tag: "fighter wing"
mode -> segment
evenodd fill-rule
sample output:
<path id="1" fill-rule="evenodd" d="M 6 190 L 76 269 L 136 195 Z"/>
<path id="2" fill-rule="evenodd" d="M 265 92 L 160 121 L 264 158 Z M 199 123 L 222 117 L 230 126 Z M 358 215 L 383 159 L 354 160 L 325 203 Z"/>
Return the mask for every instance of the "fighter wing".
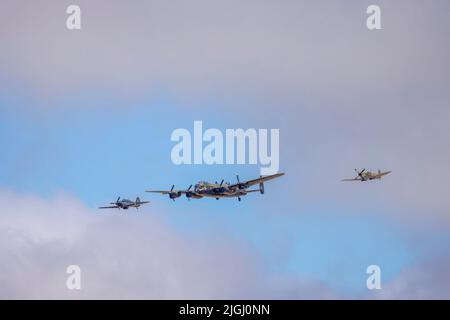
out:
<path id="1" fill-rule="evenodd" d="M 100 207 L 97 209 L 109 209 L 114 208 L 118 208 L 120 207 L 116 205 L 114 206 L 108 206 Z"/>
<path id="2" fill-rule="evenodd" d="M 284 173 L 277 173 L 277 174 L 261 177 L 256 179 L 250 180 L 236 184 L 230 185 L 229 188 L 235 188 L 239 186 L 240 185 L 244 186 L 247 188 L 251 186 L 277 178 L 284 175 Z"/>
<path id="3" fill-rule="evenodd" d="M 380 178 L 390 173 L 391 173 L 391 171 L 388 171 L 384 172 L 376 174 L 375 178 Z"/>
<path id="4" fill-rule="evenodd" d="M 362 179 L 359 177 L 355 177 L 357 178 L 347 179 L 343 179 L 340 181 L 358 181 Z"/>
<path id="5" fill-rule="evenodd" d="M 188 192 L 188 190 L 147 190 L 144 192 L 154 193 L 158 193 L 164 195 L 172 193 L 179 193 L 184 194 Z"/>

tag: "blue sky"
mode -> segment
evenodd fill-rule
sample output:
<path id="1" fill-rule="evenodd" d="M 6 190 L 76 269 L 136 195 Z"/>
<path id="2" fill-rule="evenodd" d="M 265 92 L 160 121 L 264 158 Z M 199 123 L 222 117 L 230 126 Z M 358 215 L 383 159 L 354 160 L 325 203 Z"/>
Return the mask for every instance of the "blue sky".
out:
<path id="1" fill-rule="evenodd" d="M 376 209 L 366 208 L 362 214 L 360 209 L 338 205 L 326 200 L 305 204 L 295 190 L 296 178 L 285 178 L 266 184 L 267 193 L 263 196 L 256 194 L 247 197 L 240 203 L 232 199 L 190 201 L 180 197 L 174 204 L 169 198 L 143 193 L 148 188 L 170 188 L 172 182 L 181 189 L 202 179 L 217 180 L 224 178 L 232 181 L 238 172 L 243 180 L 259 176 L 259 167 L 250 165 L 198 166 L 177 166 L 171 163 L 170 150 L 175 143 L 170 141 L 171 131 L 179 127 L 184 127 L 192 131 L 193 121 L 201 118 L 205 127 L 227 128 L 228 124 L 245 127 L 247 120 L 219 118 L 211 105 L 197 111 L 169 112 L 181 109 L 169 94 L 153 103 L 142 102 L 129 110 L 110 104 L 100 106 L 96 100 L 72 99 L 61 107 L 65 112 L 48 112 L 44 115 L 15 114 L 14 109 L 14 94 L 3 92 L 2 97 L 2 111 L 1 124 L 4 150 L 0 172 L 1 186 L 22 193 L 35 193 L 47 199 L 62 191 L 72 194 L 91 208 L 113 200 L 118 196 L 133 198 L 137 196 L 150 200 L 168 211 L 170 223 L 183 232 L 200 235 L 207 239 L 211 225 L 219 224 L 236 238 L 250 246 L 263 257 L 263 262 L 273 274 L 292 274 L 324 282 L 332 287 L 351 295 L 363 293 L 365 289 L 365 270 L 368 265 L 377 264 L 382 267 L 384 280 L 389 281 L 414 260 L 416 254 L 401 235 L 398 228 L 379 216 Z M 285 158 L 281 148 L 282 170 L 289 168 L 290 159 Z M 82 112 L 69 106 L 82 103 L 85 107 Z M 21 103 L 33 104 L 32 100 Z"/>

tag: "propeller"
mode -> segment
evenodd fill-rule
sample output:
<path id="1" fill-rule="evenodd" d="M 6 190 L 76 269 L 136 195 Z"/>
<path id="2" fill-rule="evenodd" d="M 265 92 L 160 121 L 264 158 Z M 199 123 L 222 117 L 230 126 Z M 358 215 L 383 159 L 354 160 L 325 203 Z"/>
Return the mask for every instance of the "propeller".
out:
<path id="1" fill-rule="evenodd" d="M 186 196 L 188 199 L 189 202 L 191 197 L 190 190 L 191 189 L 193 185 L 191 184 L 186 191 Z"/>
<path id="2" fill-rule="evenodd" d="M 239 189 L 245 189 L 245 184 L 244 184 L 240 182 L 239 175 L 236 175 L 237 181 L 238 182 L 237 185 Z"/>
<path id="3" fill-rule="evenodd" d="M 358 176 L 361 176 L 359 177 L 363 178 L 362 175 L 363 171 L 364 173 L 366 169 L 365 168 L 359 172 L 356 168 L 355 171 L 357 172 Z"/>
<path id="4" fill-rule="evenodd" d="M 222 179 L 220 184 L 219 185 L 217 181 L 215 181 L 215 187 L 212 189 L 216 192 L 222 192 L 226 189 L 223 187 L 224 179 Z"/>
<path id="5" fill-rule="evenodd" d="M 175 185 L 173 184 L 170 190 L 169 196 L 174 202 L 175 200 L 174 194 L 173 192 Z"/>
<path id="6" fill-rule="evenodd" d="M 116 201 L 117 202 L 112 202 L 109 204 L 116 205 L 117 205 L 118 201 L 119 203 L 120 197 L 121 196 L 119 196 Z"/>
<path id="7" fill-rule="evenodd" d="M 179 191 L 175 191 L 175 192 L 173 191 L 175 186 L 174 183 L 171 188 L 169 194 L 169 196 L 174 202 L 176 197 L 177 198 L 181 196 L 181 192 Z"/>

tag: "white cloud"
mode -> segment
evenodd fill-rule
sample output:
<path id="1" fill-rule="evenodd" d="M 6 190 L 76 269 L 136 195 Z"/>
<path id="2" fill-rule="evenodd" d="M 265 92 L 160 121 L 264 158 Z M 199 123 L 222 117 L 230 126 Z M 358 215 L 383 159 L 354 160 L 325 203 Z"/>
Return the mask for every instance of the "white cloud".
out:
<path id="1" fill-rule="evenodd" d="M 325 286 L 294 277 L 276 275 L 269 272 L 250 248 L 245 247 L 220 230 L 213 230 L 206 236 L 194 236 L 182 233 L 168 223 L 153 205 L 136 211 L 100 211 L 88 209 L 71 196 L 61 194 L 50 200 L 28 195 L 20 195 L 3 190 L 0 194 L 0 200 L 3 204 L 0 219 L 0 297 L 8 299 L 23 298 L 27 299 L 116 298 L 184 299 L 245 298 L 295 298 L 308 297 L 329 298 L 333 295 Z M 65 286 L 67 277 L 65 273 L 67 265 L 80 265 L 82 291 L 69 291 Z"/>
<path id="2" fill-rule="evenodd" d="M 449 252 L 446 252 L 446 256 L 434 257 L 428 257 L 413 267 L 405 269 L 401 274 L 392 281 L 384 286 L 380 291 L 373 295 L 373 297 L 381 299 L 450 299 L 450 278 L 447 273 L 450 267 Z"/>
<path id="3" fill-rule="evenodd" d="M 65 28 L 66 8 L 71 2 L 48 0 L 39 2 L 19 1 L 8 1 L 2 4 L 0 37 L 2 44 L 0 55 L 0 67 L 35 96 L 43 95 L 45 101 L 80 92 L 80 88 L 111 89 L 116 95 L 128 97 L 150 96 L 159 88 L 168 88 L 186 98 L 205 99 L 205 92 L 223 98 L 255 101 L 290 101 L 297 104 L 310 98 L 348 99 L 349 95 L 362 97 L 415 89 L 428 84 L 430 79 L 441 82 L 449 82 L 448 64 L 444 63 L 450 49 L 443 30 L 449 27 L 445 18 L 446 0 L 424 4 L 419 1 L 381 1 L 383 30 L 371 32 L 366 29 L 366 8 L 371 1 L 330 1 L 323 3 L 312 1 L 289 1 L 281 4 L 276 1 L 207 1 L 203 0 L 166 2 L 162 1 L 133 1 L 133 5 L 125 5 L 120 1 L 77 1 L 82 10 L 82 31 L 70 31 Z M 358 107 L 349 103 L 348 108 Z"/>

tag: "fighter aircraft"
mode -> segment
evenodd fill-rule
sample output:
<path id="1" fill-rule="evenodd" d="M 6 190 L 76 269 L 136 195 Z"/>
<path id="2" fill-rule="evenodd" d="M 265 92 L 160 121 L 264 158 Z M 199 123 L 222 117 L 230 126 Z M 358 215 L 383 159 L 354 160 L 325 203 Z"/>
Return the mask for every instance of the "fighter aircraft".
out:
<path id="1" fill-rule="evenodd" d="M 284 175 L 284 173 L 280 173 L 262 177 L 256 179 L 240 182 L 238 174 L 237 177 L 237 183 L 231 184 L 223 180 L 219 183 L 210 183 L 205 181 L 201 181 L 196 184 L 192 190 L 192 184 L 187 190 L 174 190 L 174 184 L 170 190 L 149 190 L 145 192 L 158 193 L 169 196 L 173 201 L 184 194 L 189 200 L 192 198 L 197 199 L 204 198 L 214 198 L 218 200 L 222 198 L 238 197 L 238 201 L 241 201 L 241 197 L 253 192 L 259 192 L 264 195 L 264 182 L 271 180 Z M 248 190 L 249 187 L 259 184 L 259 188 Z"/>
<path id="2" fill-rule="evenodd" d="M 369 171 L 366 171 L 366 169 L 359 171 L 356 169 L 354 170 L 358 173 L 357 177 L 350 179 L 344 179 L 341 181 L 360 181 L 362 182 L 370 180 L 380 179 L 384 176 L 390 173 L 391 173 L 391 171 L 381 172 L 379 169 L 377 173 L 373 173 Z"/>
<path id="3" fill-rule="evenodd" d="M 115 208 L 127 210 L 129 207 L 133 207 L 137 209 L 142 205 L 150 202 L 148 201 L 141 201 L 139 197 L 137 197 L 135 201 L 127 200 L 129 199 L 122 199 L 121 201 L 119 196 L 116 202 L 109 203 L 113 206 L 109 206 L 99 207 L 99 209 L 108 209 Z"/>

